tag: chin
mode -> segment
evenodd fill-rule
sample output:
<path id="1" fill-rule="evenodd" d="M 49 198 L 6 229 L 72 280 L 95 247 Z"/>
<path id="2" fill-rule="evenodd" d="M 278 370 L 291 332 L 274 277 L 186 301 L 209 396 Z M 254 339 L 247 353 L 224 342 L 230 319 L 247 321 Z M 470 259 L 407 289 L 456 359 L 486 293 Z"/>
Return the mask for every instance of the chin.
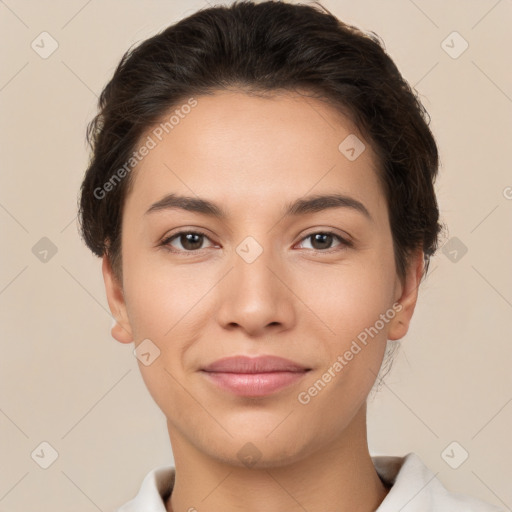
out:
<path id="1" fill-rule="evenodd" d="M 255 433 L 251 435 L 239 436 L 226 442 L 224 439 L 216 445 L 211 443 L 211 438 L 207 446 L 203 446 L 201 451 L 206 452 L 213 458 L 223 463 L 241 468 L 245 467 L 249 469 L 264 469 L 284 467 L 299 461 L 315 450 L 316 444 L 315 440 L 297 439 L 288 432 L 284 432 L 281 436 L 276 433 L 268 435 L 268 430 L 259 435 Z"/>

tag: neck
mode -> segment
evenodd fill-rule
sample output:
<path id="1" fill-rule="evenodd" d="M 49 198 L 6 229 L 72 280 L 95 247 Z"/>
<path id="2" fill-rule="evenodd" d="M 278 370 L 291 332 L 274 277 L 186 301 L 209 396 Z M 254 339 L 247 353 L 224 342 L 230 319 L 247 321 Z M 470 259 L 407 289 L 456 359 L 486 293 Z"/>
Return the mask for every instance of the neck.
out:
<path id="1" fill-rule="evenodd" d="M 388 492 L 375 469 L 368 450 L 366 432 L 366 406 L 363 406 L 347 427 L 332 443 L 291 464 L 267 467 L 260 469 L 241 467 L 210 457 L 199 451 L 185 437 L 169 426 L 169 431 L 175 459 L 176 477 L 172 494 L 166 505 L 168 512 L 182 512 L 192 510 L 204 510 L 228 512 L 241 511 L 254 512 L 258 511 L 279 512 L 286 510 L 290 512 L 317 512 L 334 509 L 338 512 L 372 512 L 376 510 Z"/>

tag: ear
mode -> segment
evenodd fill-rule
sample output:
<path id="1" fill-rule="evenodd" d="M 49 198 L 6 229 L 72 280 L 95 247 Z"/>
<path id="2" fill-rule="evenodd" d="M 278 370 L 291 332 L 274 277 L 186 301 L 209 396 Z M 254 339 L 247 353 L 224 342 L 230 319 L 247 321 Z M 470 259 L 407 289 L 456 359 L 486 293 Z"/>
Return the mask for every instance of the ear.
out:
<path id="1" fill-rule="evenodd" d="M 397 291 L 395 297 L 395 301 L 401 305 L 401 308 L 394 317 L 390 322 L 388 333 L 388 339 L 393 340 L 401 339 L 407 333 L 417 300 L 419 287 L 423 273 L 424 265 L 424 256 L 422 250 L 419 250 L 410 255 L 409 262 L 407 266 L 405 278 L 401 281 L 397 276 Z"/>
<path id="2" fill-rule="evenodd" d="M 109 306 L 115 321 L 112 327 L 111 332 L 113 338 L 122 343 L 129 343 L 133 342 L 133 336 L 127 313 L 122 286 L 113 272 L 110 261 L 107 255 L 104 255 L 102 259 L 102 270 L 106 291 L 107 298 Z"/>

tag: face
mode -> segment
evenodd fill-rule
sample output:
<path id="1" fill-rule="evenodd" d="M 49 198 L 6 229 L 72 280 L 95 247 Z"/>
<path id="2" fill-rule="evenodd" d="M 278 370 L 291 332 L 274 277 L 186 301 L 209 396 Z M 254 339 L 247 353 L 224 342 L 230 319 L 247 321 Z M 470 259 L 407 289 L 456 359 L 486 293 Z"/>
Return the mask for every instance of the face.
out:
<path id="1" fill-rule="evenodd" d="M 166 132 L 153 127 L 140 139 L 147 143 L 149 135 L 156 144 L 135 168 L 133 186 L 124 204 L 122 229 L 123 287 L 114 280 L 106 257 L 103 268 L 109 304 L 118 321 L 112 335 L 122 342 L 132 343 L 147 356 L 137 363 L 150 393 L 167 418 L 170 437 L 216 459 L 239 465 L 249 442 L 255 446 L 262 466 L 285 464 L 336 443 L 363 407 L 380 368 L 387 340 L 404 336 L 414 307 L 420 271 L 419 263 L 412 266 L 403 282 L 396 272 L 386 199 L 377 174 L 376 156 L 352 123 L 329 106 L 311 98 L 289 93 L 263 98 L 232 90 L 196 98 L 197 104 Z M 257 360 L 224 360 L 237 355 Z M 289 361 L 264 359 L 260 356 L 275 356 Z"/>

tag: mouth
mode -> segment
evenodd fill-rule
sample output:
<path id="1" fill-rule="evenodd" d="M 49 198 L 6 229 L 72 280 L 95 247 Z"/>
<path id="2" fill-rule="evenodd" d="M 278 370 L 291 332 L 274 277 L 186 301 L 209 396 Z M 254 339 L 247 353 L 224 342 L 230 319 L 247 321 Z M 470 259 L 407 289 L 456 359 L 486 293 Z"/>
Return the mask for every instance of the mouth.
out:
<path id="1" fill-rule="evenodd" d="M 239 396 L 254 397 L 263 397 L 274 393 L 300 381 L 311 369 L 287 359 L 274 356 L 262 356 L 256 357 L 236 356 L 221 359 L 200 370 L 210 382 L 224 390 Z"/>

